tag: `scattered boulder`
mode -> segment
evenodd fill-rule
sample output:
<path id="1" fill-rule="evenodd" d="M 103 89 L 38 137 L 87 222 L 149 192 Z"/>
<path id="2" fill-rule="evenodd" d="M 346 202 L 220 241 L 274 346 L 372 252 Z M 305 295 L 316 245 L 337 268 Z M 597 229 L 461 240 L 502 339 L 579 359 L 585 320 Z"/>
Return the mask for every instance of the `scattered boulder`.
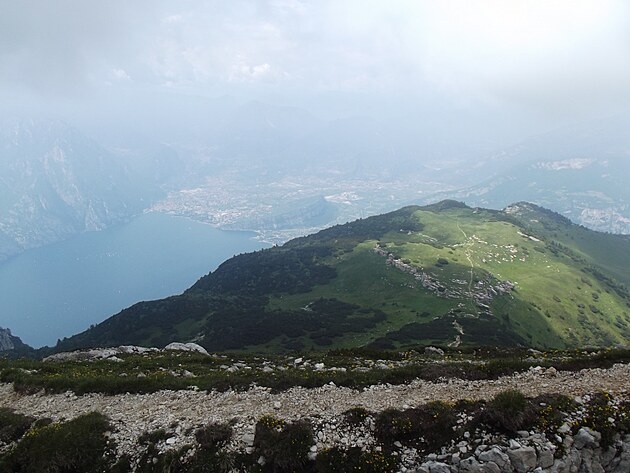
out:
<path id="1" fill-rule="evenodd" d="M 163 349 L 168 350 L 179 351 L 196 352 L 201 353 L 205 355 L 209 355 L 206 349 L 199 345 L 195 343 L 187 343 L 173 342 L 169 344 Z"/>
<path id="2" fill-rule="evenodd" d="M 142 354 L 152 352 L 156 352 L 160 349 L 153 347 L 143 347 L 131 345 L 124 345 L 117 348 L 118 352 L 124 354 Z"/>
<path id="3" fill-rule="evenodd" d="M 577 449 L 580 450 L 584 448 L 597 448 L 601 439 L 601 435 L 599 432 L 595 432 L 587 427 L 582 427 L 574 437 L 574 442 L 573 446 Z"/>
<path id="4" fill-rule="evenodd" d="M 451 473 L 451 469 L 448 464 L 436 461 L 430 461 L 425 463 L 420 467 L 419 472 L 424 473 Z"/>
<path id="5" fill-rule="evenodd" d="M 445 352 L 441 349 L 437 347 L 429 346 L 424 348 L 424 353 L 425 355 L 434 356 L 444 356 Z"/>
<path id="6" fill-rule="evenodd" d="M 488 450 L 481 452 L 478 456 L 479 460 L 483 462 L 490 462 L 495 464 L 501 469 L 506 469 L 510 464 L 510 460 L 507 454 L 502 451 L 499 447 L 494 447 Z"/>
<path id="7" fill-rule="evenodd" d="M 97 349 L 83 350 L 68 352 L 63 352 L 51 355 L 43 359 L 43 361 L 48 362 L 79 361 L 86 361 L 100 359 L 107 359 L 116 356 L 120 352 L 115 348 L 99 348 Z"/>
<path id="8" fill-rule="evenodd" d="M 535 449 L 532 447 L 523 447 L 515 449 L 511 449 L 507 451 L 508 456 L 512 465 L 517 473 L 525 473 L 533 471 L 537 465 L 537 458 Z"/>

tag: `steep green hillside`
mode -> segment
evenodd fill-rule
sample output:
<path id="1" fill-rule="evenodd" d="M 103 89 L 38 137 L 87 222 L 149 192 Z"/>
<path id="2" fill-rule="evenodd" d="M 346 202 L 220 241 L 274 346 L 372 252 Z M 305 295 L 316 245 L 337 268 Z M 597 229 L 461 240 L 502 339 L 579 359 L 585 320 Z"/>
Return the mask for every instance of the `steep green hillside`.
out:
<path id="1" fill-rule="evenodd" d="M 380 348 L 401 348 L 426 344 L 457 345 L 519 345 L 550 348 L 572 346 L 626 344 L 630 338 L 630 239 L 594 232 L 575 225 L 558 215 L 530 204 L 515 204 L 502 212 L 471 208 L 452 200 L 424 207 L 410 206 L 391 213 L 332 227 L 317 234 L 291 241 L 282 246 L 234 257 L 200 280 L 183 294 L 158 301 L 139 303 L 83 333 L 62 341 L 57 350 L 88 346 L 130 344 L 163 345 L 171 341 L 196 341 L 211 350 L 281 351 L 369 345 Z"/>

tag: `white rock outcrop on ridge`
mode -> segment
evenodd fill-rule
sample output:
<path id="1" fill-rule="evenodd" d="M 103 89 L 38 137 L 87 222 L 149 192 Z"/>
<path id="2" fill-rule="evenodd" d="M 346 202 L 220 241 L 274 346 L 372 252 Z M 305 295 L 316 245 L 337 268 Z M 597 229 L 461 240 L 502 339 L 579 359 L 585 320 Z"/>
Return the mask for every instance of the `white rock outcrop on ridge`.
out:
<path id="1" fill-rule="evenodd" d="M 171 350 L 169 351 L 177 350 L 182 351 L 197 352 L 201 353 L 205 355 L 209 355 L 206 349 L 199 345 L 195 343 L 187 343 L 173 342 L 165 346 L 164 350 Z"/>
<path id="2" fill-rule="evenodd" d="M 118 347 L 98 348 L 57 353 L 49 356 L 42 360 L 46 362 L 65 361 L 84 361 L 102 359 L 112 359 L 116 362 L 116 356 L 120 354 L 143 354 L 162 351 L 154 347 L 150 348 L 130 345 L 124 345 Z M 208 352 L 201 346 L 195 343 L 188 343 L 172 342 L 162 350 L 196 352 L 209 356 Z"/>

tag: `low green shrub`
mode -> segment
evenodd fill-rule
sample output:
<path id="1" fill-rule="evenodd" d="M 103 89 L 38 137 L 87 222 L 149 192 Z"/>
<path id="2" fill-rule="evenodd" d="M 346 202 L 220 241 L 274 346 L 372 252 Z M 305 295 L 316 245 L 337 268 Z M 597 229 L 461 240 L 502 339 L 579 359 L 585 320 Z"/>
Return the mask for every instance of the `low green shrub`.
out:
<path id="1" fill-rule="evenodd" d="M 398 471 L 398 463 L 393 455 L 387 452 L 374 450 L 363 451 L 359 448 L 355 447 L 347 450 L 343 450 L 339 448 L 332 448 L 321 451 L 317 456 L 315 463 L 315 471 L 318 473 L 393 473 Z"/>
<path id="2" fill-rule="evenodd" d="M 138 437 L 138 443 L 143 445 L 154 444 L 167 439 L 168 435 L 164 428 L 153 431 L 146 431 Z"/>
<path id="3" fill-rule="evenodd" d="M 0 408 L 0 443 L 4 443 L 4 444 L 16 441 L 23 436 L 35 421 L 34 417 L 27 416 L 17 413 L 13 410 L 8 408 Z"/>
<path id="4" fill-rule="evenodd" d="M 195 437 L 201 449 L 216 449 L 228 443 L 232 436 L 232 426 L 229 424 L 223 424 L 211 423 L 199 429 L 195 432 Z"/>
<path id="5" fill-rule="evenodd" d="M 354 471 L 348 460 L 348 453 L 339 448 L 335 447 L 334 448 L 326 449 L 319 452 L 315 461 L 315 471 L 318 473 L 344 473 Z"/>
<path id="6" fill-rule="evenodd" d="M 138 465 L 134 471 L 137 473 L 190 473 L 204 470 L 194 470 L 190 469 L 184 460 L 187 456 L 187 454 L 191 447 L 186 445 L 178 449 L 168 450 L 161 453 L 153 448 L 149 448 L 141 458 Z M 216 470 L 206 470 L 204 471 L 213 472 Z"/>
<path id="7" fill-rule="evenodd" d="M 345 423 L 351 426 L 355 426 L 363 423 L 366 418 L 370 415 L 369 411 L 362 407 L 355 407 L 348 410 L 343 413 Z"/>
<path id="8" fill-rule="evenodd" d="M 457 422 L 457 417 L 452 405 L 445 402 L 435 401 L 417 408 L 404 410 L 388 409 L 380 413 L 376 419 L 376 429 L 375 434 L 378 440 L 384 444 L 389 445 L 397 441 L 429 450 L 435 450 L 446 444 L 458 435 L 455 429 Z"/>
<path id="9" fill-rule="evenodd" d="M 415 420 L 415 410 L 407 410 L 403 411 L 392 408 L 383 411 L 376 416 L 376 429 L 375 434 L 377 439 L 384 444 L 391 444 L 397 441 L 403 441 L 407 442 L 411 440 L 417 440 L 420 435 L 420 427 Z"/>
<path id="10" fill-rule="evenodd" d="M 197 447 L 192 455 L 185 461 L 185 468 L 183 471 L 191 473 L 219 473 L 231 471 L 235 465 L 235 456 L 224 450 L 223 449 L 230 440 L 232 436 L 232 426 L 229 424 L 223 424 L 211 423 L 199 429 L 195 433 L 195 437 L 198 443 Z"/>
<path id="11" fill-rule="evenodd" d="M 565 421 L 566 415 L 571 412 L 576 408 L 576 403 L 570 397 L 560 394 L 545 394 L 536 397 L 531 401 L 536 410 L 536 415 L 537 419 L 535 425 L 537 429 L 547 434 L 549 438 L 554 438 L 553 436 L 557 430 Z"/>
<path id="12" fill-rule="evenodd" d="M 534 425 L 538 418 L 536 410 L 532 404 L 520 391 L 512 389 L 500 392 L 493 399 L 487 403 L 486 407 L 480 414 L 482 423 L 488 426 L 509 434 L 513 434 L 520 430 L 528 430 Z"/>
<path id="13" fill-rule="evenodd" d="M 67 422 L 50 424 L 42 427 L 31 429 L 14 448 L 7 453 L 0 461 L 0 471 L 4 471 L 16 473 L 73 473 L 78 472 L 87 473 L 107 471 L 108 462 L 107 457 L 108 450 L 107 440 L 104 434 L 110 427 L 108 419 L 100 413 L 90 413 Z"/>
<path id="14" fill-rule="evenodd" d="M 459 433 L 456 428 L 457 424 L 457 417 L 456 412 L 452 405 L 446 402 L 440 401 L 434 401 L 423 406 L 419 409 L 422 413 L 422 434 L 424 438 L 425 448 L 430 451 L 434 451 L 445 445 L 459 435 Z"/>
<path id="15" fill-rule="evenodd" d="M 594 395 L 585 406 L 585 411 L 581 420 L 575 422 L 572 427 L 575 434 L 580 427 L 587 427 L 600 433 L 601 435 L 601 447 L 606 448 L 613 444 L 615 439 L 618 434 L 625 434 L 630 432 L 630 403 L 626 401 L 624 402 L 617 402 L 609 392 L 602 392 Z"/>
<path id="16" fill-rule="evenodd" d="M 314 442 L 313 432 L 310 424 L 305 421 L 297 421 L 290 424 L 270 416 L 264 416 L 257 423 L 255 429 L 254 447 L 266 460 L 266 470 L 274 472 L 283 472 L 302 471 L 309 461 L 308 454 Z"/>

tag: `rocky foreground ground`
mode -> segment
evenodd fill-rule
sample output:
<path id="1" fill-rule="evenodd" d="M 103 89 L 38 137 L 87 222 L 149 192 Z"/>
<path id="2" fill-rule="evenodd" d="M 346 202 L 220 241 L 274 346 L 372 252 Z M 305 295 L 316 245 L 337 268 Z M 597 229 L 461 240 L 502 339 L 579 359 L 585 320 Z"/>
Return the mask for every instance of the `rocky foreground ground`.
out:
<path id="1" fill-rule="evenodd" d="M 0 385 L 0 405 L 34 417 L 67 420 L 92 411 L 103 413 L 110 418 L 113 426 L 111 437 L 116 443 L 120 454 L 137 455 L 137 438 L 144 433 L 163 429 L 167 433 L 160 446 L 163 451 L 187 444 L 194 444 L 194 430 L 208 424 L 233 422 L 234 434 L 230 443 L 231 450 L 251 452 L 254 440 L 255 424 L 265 414 L 290 422 L 307 418 L 313 427 L 315 441 L 311 448 L 311 456 L 334 446 L 380 449 L 373 434 L 374 423 L 371 417 L 358 425 L 350 426 L 343 423 L 343 413 L 358 406 L 376 414 L 390 408 L 403 410 L 419 406 L 431 401 L 486 400 L 507 389 L 517 389 L 529 397 L 550 393 L 567 395 L 581 403 L 594 393 L 606 391 L 616 400 L 628 400 L 630 396 L 630 364 L 617 364 L 608 369 L 587 369 L 575 372 L 557 371 L 553 368 L 532 368 L 528 371 L 493 380 L 468 381 L 450 379 L 433 382 L 418 380 L 402 385 L 377 385 L 355 390 L 329 384 L 315 389 L 295 388 L 274 394 L 267 388 L 255 387 L 243 392 L 162 391 L 150 394 L 118 395 L 89 394 L 78 396 L 70 392 L 62 394 L 18 394 L 9 383 Z M 630 444 L 619 437 L 612 449 L 600 449 L 598 433 L 585 429 L 570 434 L 566 426 L 553 440 L 535 432 L 520 432 L 517 439 L 492 436 L 477 438 L 469 433 L 459 442 L 446 449 L 428 454 L 398 443 L 399 471 L 451 472 L 456 471 L 567 471 L 607 471 L 630 472 Z M 563 454 L 559 455 L 558 448 L 563 445 Z"/>

